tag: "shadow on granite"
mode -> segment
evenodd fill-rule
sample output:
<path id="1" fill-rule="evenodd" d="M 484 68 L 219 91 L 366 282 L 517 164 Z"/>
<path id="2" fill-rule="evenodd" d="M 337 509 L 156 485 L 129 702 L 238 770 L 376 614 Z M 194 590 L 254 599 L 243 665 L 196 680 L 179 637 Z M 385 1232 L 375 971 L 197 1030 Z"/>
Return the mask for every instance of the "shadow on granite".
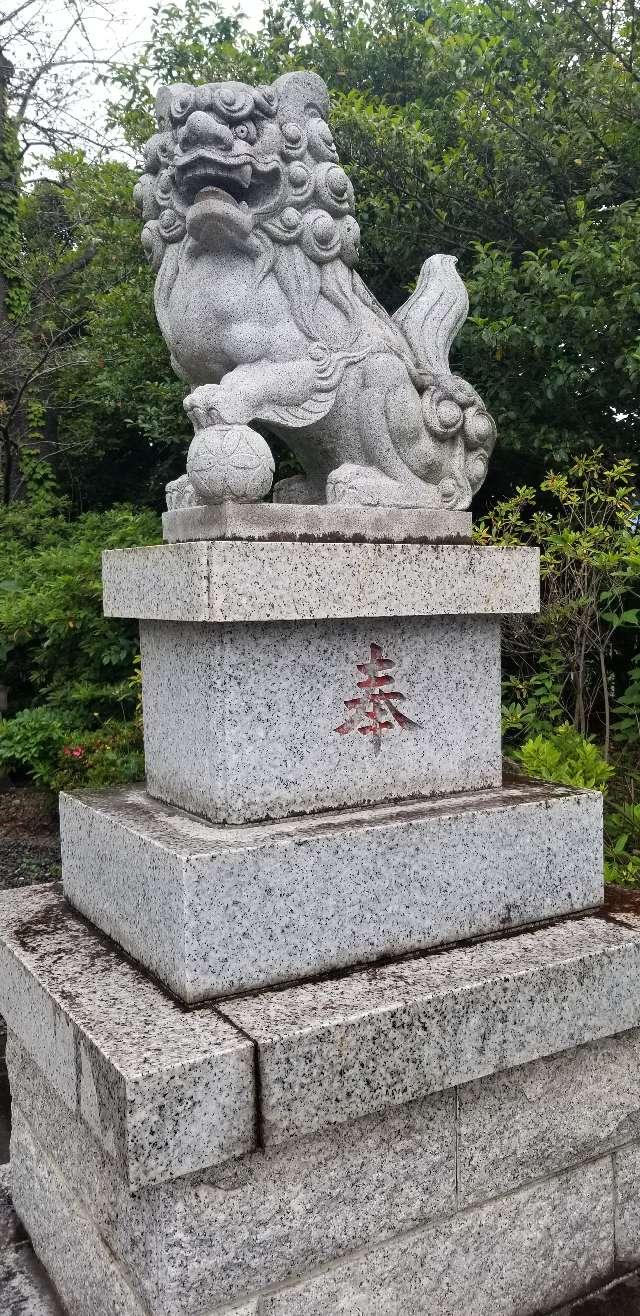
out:
<path id="1" fill-rule="evenodd" d="M 8 1165 L 0 1167 L 0 1316 L 64 1316 L 64 1310 L 59 1301 L 34 1253 L 28 1238 L 13 1208 L 9 1188 L 9 1176 Z"/>
<path id="2" fill-rule="evenodd" d="M 608 1285 L 600 1291 L 556 1311 L 555 1316 L 640 1316 L 640 1272 L 635 1272 Z"/>

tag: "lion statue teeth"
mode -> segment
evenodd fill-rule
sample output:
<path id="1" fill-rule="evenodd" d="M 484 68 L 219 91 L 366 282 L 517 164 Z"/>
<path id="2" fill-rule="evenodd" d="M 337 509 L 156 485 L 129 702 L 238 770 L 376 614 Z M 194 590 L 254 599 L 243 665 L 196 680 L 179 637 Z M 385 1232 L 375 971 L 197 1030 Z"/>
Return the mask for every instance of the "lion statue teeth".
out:
<path id="1" fill-rule="evenodd" d="M 287 73 L 265 88 L 230 82 L 162 87 L 156 101 L 158 131 L 144 147 L 145 170 L 133 193 L 143 215 L 142 245 L 156 273 L 154 306 L 175 370 L 190 388 L 184 404 L 195 430 L 184 476 L 167 487 L 167 507 L 261 499 L 271 488 L 274 464 L 267 444 L 251 424 L 262 420 L 294 453 L 306 475 L 275 485 L 274 501 L 465 509 L 485 477 L 496 428 L 475 389 L 449 370 L 449 350 L 468 313 L 468 299 L 453 256 L 434 255 L 424 263 L 414 293 L 390 318 L 356 274 L 360 237 L 351 182 L 340 164 L 327 119 L 330 102 L 325 84 L 315 73 Z"/>

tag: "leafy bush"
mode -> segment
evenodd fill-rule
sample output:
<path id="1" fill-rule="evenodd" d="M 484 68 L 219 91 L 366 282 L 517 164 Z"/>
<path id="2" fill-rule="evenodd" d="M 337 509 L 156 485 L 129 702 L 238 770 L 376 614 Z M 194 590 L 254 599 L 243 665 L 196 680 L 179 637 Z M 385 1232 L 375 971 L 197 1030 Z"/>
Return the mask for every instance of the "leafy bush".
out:
<path id="1" fill-rule="evenodd" d="M 569 720 L 582 735 L 601 739 L 605 758 L 609 758 L 615 721 L 620 743 L 622 717 L 635 740 L 636 715 L 640 713 L 640 680 L 629 681 L 629 662 L 636 662 L 640 679 L 638 642 L 640 613 L 640 542 L 633 467 L 627 459 L 608 465 L 600 451 L 577 459 L 565 473 L 548 473 L 538 490 L 521 486 L 512 498 L 499 503 L 477 528 L 476 539 L 481 543 L 540 545 L 542 604 L 540 616 L 513 618 L 504 628 L 504 655 L 508 675 L 507 692 L 520 692 L 507 718 L 511 729 L 546 732 L 551 726 Z M 536 726 L 537 712 L 542 722 Z"/>
<path id="2" fill-rule="evenodd" d="M 139 711 L 138 637 L 136 623 L 105 618 L 102 613 L 101 554 L 103 548 L 126 547 L 159 539 L 159 522 L 155 514 L 124 506 L 71 518 L 66 501 L 58 494 L 50 470 L 34 463 L 29 473 L 29 497 L 0 511 L 0 537 L 3 541 L 2 578 L 0 582 L 0 657 L 3 683 L 9 687 L 9 717 L 0 723 L 0 767 L 56 789 L 68 783 L 97 785 L 128 780 L 143 775 L 142 744 Z"/>
<path id="3" fill-rule="evenodd" d="M 548 735 L 538 735 L 528 740 L 519 748 L 515 749 L 512 756 L 523 768 L 528 776 L 579 788 L 593 788 L 604 792 L 614 772 L 612 765 L 606 762 L 597 746 L 567 724 Z"/>
<path id="4" fill-rule="evenodd" d="M 576 461 L 565 474 L 549 473 L 538 490 L 521 486 L 513 497 L 496 505 L 475 532 L 480 543 L 527 544 L 541 546 L 542 609 L 539 617 L 507 619 L 504 630 L 503 734 L 506 752 L 528 775 L 572 786 L 592 786 L 605 792 L 605 875 L 609 881 L 640 886 L 640 807 L 634 802 L 640 785 L 640 607 L 640 539 L 633 467 L 626 460 L 608 465 L 599 451 Z"/>
<path id="5" fill-rule="evenodd" d="M 87 731 L 81 727 L 71 725 L 54 709 L 42 706 L 22 711 L 9 720 L 0 721 L 0 770 L 20 775 L 27 774 L 37 785 L 57 790 L 82 786 L 95 787 L 141 779 L 144 775 L 144 759 L 141 729 L 137 722 L 108 721 L 98 730 Z"/>
<path id="6" fill-rule="evenodd" d="M 48 707 L 40 707 L 21 711 L 9 720 L 0 720 L 0 771 L 25 771 L 40 785 L 51 785 L 67 733 L 64 723 L 57 711 Z"/>

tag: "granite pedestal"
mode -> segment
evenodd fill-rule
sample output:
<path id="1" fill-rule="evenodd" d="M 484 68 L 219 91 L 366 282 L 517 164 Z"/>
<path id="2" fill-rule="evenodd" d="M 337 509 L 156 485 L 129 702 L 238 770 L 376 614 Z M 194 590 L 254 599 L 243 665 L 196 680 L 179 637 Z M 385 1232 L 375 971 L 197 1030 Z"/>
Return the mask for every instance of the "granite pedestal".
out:
<path id="1" fill-rule="evenodd" d="M 439 1316 L 532 1316 L 582 1293 L 640 1259 L 640 1214 L 636 1186 L 640 1155 L 640 918 L 609 910 L 387 966 L 184 1011 L 72 911 L 54 886 L 1 895 L 0 980 L 4 1002 L 14 1001 L 8 1052 L 14 1107 L 12 1181 L 15 1204 L 71 1316 L 190 1316 L 237 1311 L 263 1316 L 306 1316 L 334 1311 Z M 114 1091 L 121 1085 L 129 1101 L 128 1156 L 114 1142 Z M 192 1065 L 175 1065 L 175 1031 L 195 1018 L 199 1029 Z M 229 1075 L 235 1033 L 233 1121 L 213 1073 Z M 131 1016 L 136 993 L 142 993 L 140 1025 L 132 1037 Z M 184 1158 L 185 1134 L 198 1155 Z M 30 981 L 28 1009 L 19 985 Z"/>
<path id="2" fill-rule="evenodd" d="M 640 917 L 633 908 L 603 907 L 601 801 L 597 793 L 502 780 L 499 750 L 499 621 L 502 614 L 536 610 L 538 554 L 451 542 L 421 542 L 414 513 L 403 543 L 401 519 L 374 543 L 331 542 L 319 508 L 307 517 L 299 536 L 273 538 L 275 517 L 221 512 L 218 541 L 190 540 L 194 516 L 174 517 L 167 531 L 180 542 L 105 555 L 105 610 L 141 619 L 147 782 L 145 786 L 62 797 L 63 885 L 0 894 L 0 1009 L 7 1019 L 13 1104 L 12 1181 L 16 1207 L 71 1316 L 323 1316 L 339 1312 L 359 1316 L 528 1316 L 550 1311 L 640 1260 Z"/>
<path id="3" fill-rule="evenodd" d="M 104 554 L 105 610 L 109 615 L 140 617 L 147 786 L 150 795 L 218 822 L 232 823 L 500 785 L 500 613 L 532 612 L 539 605 L 537 550 L 502 550 L 438 544 L 249 543 L 220 541 L 213 543 L 175 543 L 148 549 L 117 550 Z M 363 667 L 375 665 L 374 650 L 399 718 L 387 706 L 384 754 L 374 736 L 359 733 L 368 721 L 364 697 L 359 717 L 354 702 L 374 689 L 363 690 Z M 352 732 L 341 731 L 353 717 Z"/>

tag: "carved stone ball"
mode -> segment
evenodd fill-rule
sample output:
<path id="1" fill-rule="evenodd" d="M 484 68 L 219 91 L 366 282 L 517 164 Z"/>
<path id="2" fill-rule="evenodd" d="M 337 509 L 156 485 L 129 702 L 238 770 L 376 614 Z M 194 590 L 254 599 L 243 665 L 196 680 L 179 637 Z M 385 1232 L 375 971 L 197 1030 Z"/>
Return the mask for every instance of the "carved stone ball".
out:
<path id="1" fill-rule="evenodd" d="M 258 433 L 244 424 L 215 425 L 199 431 L 191 443 L 187 458 L 187 470 L 190 481 L 204 503 L 217 504 L 227 500 L 246 502 L 257 502 L 268 493 L 272 484 L 275 465 L 268 445 Z"/>

